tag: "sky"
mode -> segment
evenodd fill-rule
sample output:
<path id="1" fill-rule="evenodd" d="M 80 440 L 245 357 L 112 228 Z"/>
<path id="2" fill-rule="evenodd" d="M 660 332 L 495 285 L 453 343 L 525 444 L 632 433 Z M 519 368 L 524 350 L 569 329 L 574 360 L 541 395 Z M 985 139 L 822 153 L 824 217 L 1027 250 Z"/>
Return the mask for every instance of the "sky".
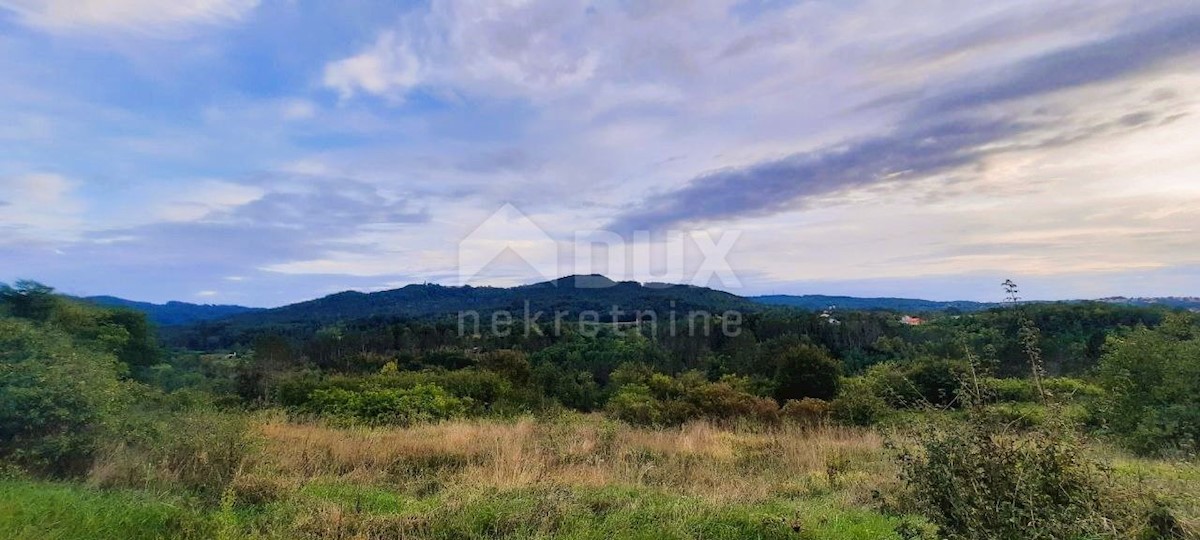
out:
<path id="1" fill-rule="evenodd" d="M 1117 296 L 1200 296 L 1200 4 L 1192 0 L 998 0 L 978 2 L 939 0 L 433 0 L 428 2 L 256 0 L 0 0 L 0 281 L 32 278 L 71 294 L 119 296 L 139 300 L 277 306 L 349 289 L 373 291 L 426 282 L 507 286 L 575 273 L 603 273 L 617 279 L 702 283 L 739 294 L 830 294 L 1000 301 L 1004 278 L 1019 282 L 1026 298 L 1065 299 Z"/>

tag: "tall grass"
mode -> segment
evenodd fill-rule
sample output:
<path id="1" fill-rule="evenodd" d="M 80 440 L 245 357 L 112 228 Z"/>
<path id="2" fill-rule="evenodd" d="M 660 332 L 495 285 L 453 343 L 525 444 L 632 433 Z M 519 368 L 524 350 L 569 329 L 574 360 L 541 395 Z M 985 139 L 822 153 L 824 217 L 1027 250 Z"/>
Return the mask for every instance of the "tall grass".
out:
<path id="1" fill-rule="evenodd" d="M 442 485 L 466 484 L 501 489 L 561 486 L 622 486 L 659 488 L 715 502 L 758 502 L 783 493 L 812 492 L 827 489 L 831 461 L 851 462 L 851 469 L 837 472 L 851 482 L 886 474 L 888 465 L 881 453 L 883 439 L 873 431 L 836 427 L 805 429 L 789 427 L 766 431 L 725 430 L 703 422 L 662 430 L 635 428 L 593 417 L 577 417 L 566 420 L 540 422 L 527 418 L 505 423 L 466 420 L 396 429 L 343 429 L 278 421 L 262 425 L 267 466 L 276 475 L 295 475 L 306 481 L 319 478 L 344 481 L 395 483 L 434 478 Z"/>

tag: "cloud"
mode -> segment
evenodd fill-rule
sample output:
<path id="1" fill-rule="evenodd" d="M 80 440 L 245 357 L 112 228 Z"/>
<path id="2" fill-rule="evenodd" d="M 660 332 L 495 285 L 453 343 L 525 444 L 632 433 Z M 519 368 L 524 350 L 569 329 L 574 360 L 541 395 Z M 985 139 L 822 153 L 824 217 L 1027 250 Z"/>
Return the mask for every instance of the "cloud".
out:
<path id="1" fill-rule="evenodd" d="M 610 221 L 608 227 L 616 231 L 657 230 L 674 225 L 775 213 L 800 208 L 814 198 L 871 185 L 921 179 L 954 171 L 972 175 L 963 169 L 996 152 L 1024 147 L 1032 143 L 1020 140 L 1050 127 L 1074 122 L 1069 113 L 1016 114 L 996 107 L 1009 102 L 1126 78 L 1178 57 L 1200 53 L 1200 15 L 1193 15 L 1026 59 L 1001 72 L 988 83 L 950 90 L 921 99 L 889 134 L 844 142 L 782 158 L 710 172 L 697 176 L 679 189 L 658 193 Z M 1133 128 L 1147 123 L 1155 113 L 1143 112 L 1063 136 L 1051 137 L 1031 144 L 1046 146 L 1074 142 L 1120 125 Z"/>
<path id="2" fill-rule="evenodd" d="M 838 147 L 795 155 L 746 167 L 717 171 L 696 178 L 685 188 L 653 196 L 636 209 L 623 213 L 608 225 L 610 229 L 624 234 L 644 230 L 656 231 L 668 226 L 691 222 L 768 214 L 796 208 L 798 201 L 886 181 L 896 181 L 942 173 L 972 163 L 982 155 L 987 144 L 1021 132 L 1021 125 L 1013 123 L 965 120 L 915 129 L 905 128 L 888 135 L 854 142 Z"/>
<path id="3" fill-rule="evenodd" d="M 942 114 L 958 110 L 972 109 L 1124 77 L 1153 68 L 1165 61 L 1181 56 L 1200 52 L 1200 13 L 1194 11 L 1151 26 L 1130 31 L 1108 38 L 1046 54 L 1014 65 L 990 76 L 990 82 L 978 87 L 970 87 L 926 100 L 919 109 L 918 114 Z"/>
<path id="4" fill-rule="evenodd" d="M 154 0 L 0 0 L 0 7 L 16 12 L 22 21 L 27 25 L 51 31 L 66 31 L 85 30 L 128 32 L 167 37 L 172 32 L 189 26 L 233 22 L 240 20 L 257 6 L 259 0 L 173 0 L 166 2 Z"/>
<path id="5" fill-rule="evenodd" d="M 373 45 L 356 55 L 331 63 L 325 67 L 323 81 L 326 86 L 335 89 L 343 99 L 347 99 L 360 92 L 377 95 L 401 96 L 422 82 L 422 67 L 421 62 L 408 42 L 393 32 L 383 32 Z"/>
<path id="6" fill-rule="evenodd" d="M 51 173 L 29 173 L 0 178 L 0 194 L 6 202 L 0 204 L 0 228 L 8 230 L 7 234 L 0 236 L 0 244 L 68 239 L 76 235 L 83 222 L 84 205 L 76 193 L 78 183 L 60 175 Z"/>

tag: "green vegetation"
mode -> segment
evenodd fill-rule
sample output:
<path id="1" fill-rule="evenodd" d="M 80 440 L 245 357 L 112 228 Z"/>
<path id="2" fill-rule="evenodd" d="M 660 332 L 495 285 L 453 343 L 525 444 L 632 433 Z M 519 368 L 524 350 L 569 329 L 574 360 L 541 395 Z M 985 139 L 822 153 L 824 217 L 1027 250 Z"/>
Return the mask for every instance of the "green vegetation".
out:
<path id="1" fill-rule="evenodd" d="M 138 313 L 78 303 L 34 282 L 21 282 L 0 291 L 0 538 L 796 538 L 807 539 L 1030 538 L 1194 538 L 1200 524 L 1200 469 L 1195 462 L 1200 419 L 1200 325 L 1192 314 L 1097 304 L 1025 305 L 962 315 L 931 316 L 926 324 L 908 327 L 886 312 L 847 312 L 831 317 L 784 309 L 747 313 L 737 334 L 717 331 L 724 321 L 710 318 L 695 333 L 673 334 L 642 321 L 610 321 L 559 332 L 459 335 L 453 323 L 428 319 L 298 320 L 286 324 L 204 323 L 161 336 Z"/>

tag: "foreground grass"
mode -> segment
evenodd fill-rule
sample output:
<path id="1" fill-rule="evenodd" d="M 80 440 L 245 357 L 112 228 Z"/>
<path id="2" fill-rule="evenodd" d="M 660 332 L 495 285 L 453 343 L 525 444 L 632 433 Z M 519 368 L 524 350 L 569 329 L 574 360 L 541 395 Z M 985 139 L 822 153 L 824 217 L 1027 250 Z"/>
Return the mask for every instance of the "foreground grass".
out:
<path id="1" fill-rule="evenodd" d="M 219 493 L 189 490 L 179 473 L 132 451 L 114 452 L 97 462 L 87 485 L 12 480 L 0 481 L 0 538 L 242 538 L 377 539 L 539 538 L 870 539 L 934 538 L 929 526 L 918 517 L 880 513 L 876 495 L 894 489 L 896 474 L 880 435 L 872 431 L 841 428 L 728 429 L 702 423 L 662 430 L 634 428 L 598 417 L 574 415 L 553 420 L 460 421 L 387 429 L 351 429 L 288 421 L 280 416 L 259 417 L 252 425 L 256 443 L 243 449 L 231 482 Z M 1200 470 L 1193 465 L 1115 458 L 1116 475 L 1175 494 L 1186 519 L 1192 517 Z M 204 467 L 201 455 L 186 466 Z"/>
<path id="2" fill-rule="evenodd" d="M 205 516 L 187 501 L 164 495 L 110 490 L 102 491 L 76 485 L 16 480 L 0 481 L 0 538 L 15 540 L 82 539 L 104 540 L 118 538 L 133 540 L 167 538 L 212 538 L 209 516 Z"/>

